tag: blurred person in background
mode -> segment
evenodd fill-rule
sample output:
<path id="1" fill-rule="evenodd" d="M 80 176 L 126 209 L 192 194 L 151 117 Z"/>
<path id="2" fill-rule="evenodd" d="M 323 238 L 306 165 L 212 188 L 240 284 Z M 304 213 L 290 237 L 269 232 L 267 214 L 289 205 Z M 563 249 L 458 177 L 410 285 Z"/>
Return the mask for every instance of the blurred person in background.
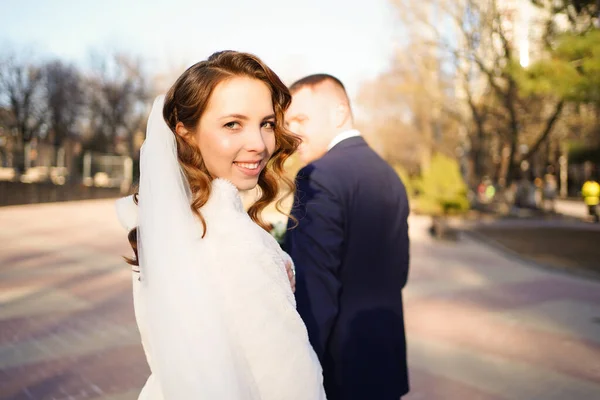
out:
<path id="1" fill-rule="evenodd" d="M 143 400 L 209 399 L 214 400 L 325 400 L 321 366 L 310 344 L 304 323 L 297 312 L 285 265 L 289 258 L 268 231 L 269 226 L 260 219 L 261 211 L 278 195 L 285 160 L 297 149 L 298 139 L 284 128 L 284 114 L 291 100 L 290 93 L 274 72 L 253 55 L 225 50 L 185 70 L 166 95 L 155 100 L 148 122 L 147 136 L 141 151 L 139 197 L 122 199 L 116 204 L 119 218 L 127 229 L 136 257 L 129 261 L 139 269 L 134 282 L 134 302 L 137 321 L 152 374 L 138 397 Z M 245 213 L 239 193 L 259 185 L 262 197 Z"/>
<path id="2" fill-rule="evenodd" d="M 556 198 L 558 194 L 558 184 L 556 176 L 552 173 L 551 169 L 545 176 L 544 180 L 543 193 L 543 206 L 544 210 L 554 212 L 555 208 Z"/>
<path id="3" fill-rule="evenodd" d="M 290 130 L 300 136 L 299 155 L 307 165 L 296 176 L 297 188 L 288 232 L 283 243 L 296 265 L 296 295 L 298 310 L 306 324 L 311 342 L 322 364 L 326 392 L 329 400 L 397 400 L 409 391 L 402 293 L 409 269 L 408 200 L 404 185 L 394 170 L 372 150 L 354 127 L 351 106 L 343 84 L 334 76 L 319 74 L 301 79 L 290 87 L 293 99 L 285 117 Z"/>
<path id="4" fill-rule="evenodd" d="M 588 208 L 589 215 L 593 218 L 594 222 L 600 222 L 600 215 L 598 210 L 600 202 L 600 185 L 597 180 L 590 176 L 590 178 L 583 184 L 581 193 L 585 203 Z"/>
<path id="5" fill-rule="evenodd" d="M 477 190 L 478 194 L 478 201 L 482 204 L 491 204 L 494 199 L 496 192 L 496 190 L 493 183 L 489 177 L 485 176 L 482 181 L 478 186 Z"/>

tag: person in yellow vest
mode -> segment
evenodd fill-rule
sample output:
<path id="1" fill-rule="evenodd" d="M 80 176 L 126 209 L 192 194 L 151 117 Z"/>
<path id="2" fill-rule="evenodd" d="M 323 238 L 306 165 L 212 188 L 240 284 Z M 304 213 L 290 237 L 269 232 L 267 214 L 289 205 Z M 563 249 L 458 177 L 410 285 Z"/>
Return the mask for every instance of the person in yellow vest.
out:
<path id="1" fill-rule="evenodd" d="M 588 207 L 589 215 L 593 217 L 595 222 L 600 222 L 600 217 L 598 211 L 600 200 L 600 185 L 597 181 L 590 177 L 584 184 L 582 188 L 582 194 L 585 203 Z"/>

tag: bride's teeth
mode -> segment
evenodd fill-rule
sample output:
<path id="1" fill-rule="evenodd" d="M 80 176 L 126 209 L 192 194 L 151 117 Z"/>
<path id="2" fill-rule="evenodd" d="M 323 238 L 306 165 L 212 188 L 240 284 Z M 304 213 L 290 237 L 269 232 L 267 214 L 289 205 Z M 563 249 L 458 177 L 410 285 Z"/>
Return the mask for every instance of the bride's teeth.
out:
<path id="1" fill-rule="evenodd" d="M 238 163 L 238 165 L 244 168 L 249 169 L 257 169 L 259 165 L 259 163 L 250 164 L 242 163 Z"/>

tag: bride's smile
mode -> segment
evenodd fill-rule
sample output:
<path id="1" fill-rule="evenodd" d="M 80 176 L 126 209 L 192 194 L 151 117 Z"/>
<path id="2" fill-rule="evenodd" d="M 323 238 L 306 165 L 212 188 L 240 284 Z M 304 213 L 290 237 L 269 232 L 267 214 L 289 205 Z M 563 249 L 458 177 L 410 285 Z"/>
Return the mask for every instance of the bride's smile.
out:
<path id="1" fill-rule="evenodd" d="M 229 180 L 240 190 L 249 190 L 256 186 L 259 176 L 275 149 L 275 118 L 271 91 L 265 83 L 257 79 L 241 76 L 224 80 L 216 86 L 211 95 L 198 125 L 193 131 L 188 131 L 184 126 L 179 126 L 178 133 L 191 137 L 200 150 L 206 167 L 212 176 Z"/>

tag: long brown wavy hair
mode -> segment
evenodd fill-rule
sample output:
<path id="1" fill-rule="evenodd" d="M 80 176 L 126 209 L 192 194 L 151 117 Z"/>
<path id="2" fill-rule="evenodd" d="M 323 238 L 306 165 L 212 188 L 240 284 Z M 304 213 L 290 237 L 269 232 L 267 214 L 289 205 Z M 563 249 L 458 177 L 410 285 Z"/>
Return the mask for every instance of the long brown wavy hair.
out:
<path id="1" fill-rule="evenodd" d="M 280 191 L 280 181 L 291 193 L 295 188 L 294 182 L 284 175 L 284 163 L 296 150 L 300 142 L 298 137 L 285 128 L 284 115 L 291 102 L 290 92 L 277 75 L 257 57 L 251 54 L 233 51 L 222 51 L 213 54 L 205 61 L 198 62 L 186 70 L 177 80 L 166 94 L 163 112 L 164 118 L 176 138 L 178 159 L 190 186 L 193 199 L 190 206 L 193 212 L 201 221 L 204 231 L 203 238 L 207 231 L 206 221 L 201 213 L 201 209 L 209 199 L 211 192 L 211 183 L 214 178 L 207 169 L 198 147 L 188 138 L 176 134 L 176 126 L 180 122 L 190 131 L 195 130 L 210 100 L 211 94 L 219 83 L 234 77 L 249 77 L 263 82 L 270 88 L 275 116 L 275 151 L 259 177 L 260 198 L 247 210 L 251 219 L 265 230 L 270 230 L 270 225 L 264 222 L 261 217 L 262 210 L 276 199 Z M 126 258 L 127 262 L 133 265 L 139 265 L 137 251 L 137 227 L 129 233 L 128 237 L 136 258 Z M 283 212 L 281 206 L 282 198 L 275 204 L 278 211 Z M 137 204 L 137 193 L 134 199 Z"/>

